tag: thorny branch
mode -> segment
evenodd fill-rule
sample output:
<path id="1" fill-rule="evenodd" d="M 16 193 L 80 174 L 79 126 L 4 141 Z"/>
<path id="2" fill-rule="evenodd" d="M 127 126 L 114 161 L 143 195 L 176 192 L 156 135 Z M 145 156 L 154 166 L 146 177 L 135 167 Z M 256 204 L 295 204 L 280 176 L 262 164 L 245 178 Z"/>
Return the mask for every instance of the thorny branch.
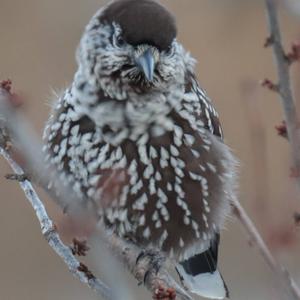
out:
<path id="1" fill-rule="evenodd" d="M 267 14 L 269 26 L 270 35 L 266 42 L 265 46 L 272 46 L 274 57 L 276 64 L 279 81 L 277 85 L 271 84 L 271 81 L 265 82 L 265 85 L 269 84 L 272 87 L 276 86 L 284 110 L 285 122 L 287 129 L 287 133 L 291 147 L 291 155 L 293 163 L 293 170 L 297 170 L 296 174 L 300 174 L 300 133 L 299 120 L 297 114 L 291 83 L 289 70 L 291 63 L 299 59 L 300 55 L 298 44 L 293 44 L 291 52 L 286 54 L 284 50 L 281 37 L 281 33 L 279 25 L 277 7 L 274 0 L 265 0 Z M 297 177 L 297 182 L 300 187 L 300 176 Z"/>
<path id="2" fill-rule="evenodd" d="M 64 261 L 73 275 L 78 278 L 81 282 L 85 283 L 99 295 L 108 300 L 116 299 L 115 294 L 113 289 L 108 287 L 93 275 L 87 267 L 76 259 L 72 252 L 79 252 L 63 244 L 53 223 L 48 215 L 42 202 L 35 191 L 31 183 L 28 179 L 28 174 L 25 175 L 23 170 L 11 156 L 9 152 L 12 146 L 11 140 L 17 143 L 19 148 L 28 160 L 25 164 L 32 173 L 34 178 L 43 178 L 43 186 L 47 192 L 47 180 L 43 174 L 44 168 L 40 169 L 41 163 L 33 164 L 33 156 L 40 158 L 39 146 L 33 152 L 29 145 L 36 144 L 34 137 L 31 142 L 32 133 L 26 131 L 27 126 L 17 126 L 20 122 L 16 113 L 9 106 L 11 94 L 7 92 L 7 90 L 0 87 L 0 153 L 7 161 L 15 173 L 15 175 L 9 175 L 10 179 L 17 180 L 24 191 L 40 222 L 43 234 L 49 244 L 54 250 Z M 136 262 L 138 257 L 141 252 L 140 248 L 121 239 L 111 233 L 101 230 L 100 238 L 111 250 L 135 277 L 139 283 L 145 283 L 145 285 L 152 293 L 154 299 L 164 299 L 169 300 L 173 299 L 192 300 L 193 298 L 173 279 L 164 266 L 157 272 L 147 272 L 150 268 L 150 261 L 146 257 Z M 67 203 L 69 203 L 70 199 L 65 199 L 66 195 L 73 195 L 66 192 L 58 197 L 55 192 L 50 195 L 55 195 L 57 203 L 62 207 Z M 52 177 L 56 177 L 54 173 Z M 84 251 L 87 249 L 80 249 Z M 20 138 L 21 136 L 26 138 Z"/>

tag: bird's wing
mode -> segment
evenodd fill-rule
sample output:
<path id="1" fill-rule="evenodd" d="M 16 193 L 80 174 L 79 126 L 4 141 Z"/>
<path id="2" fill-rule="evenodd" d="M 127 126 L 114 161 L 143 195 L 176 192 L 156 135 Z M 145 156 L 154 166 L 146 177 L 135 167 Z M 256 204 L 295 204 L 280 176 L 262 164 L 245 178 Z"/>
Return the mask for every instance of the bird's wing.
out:
<path id="1" fill-rule="evenodd" d="M 213 299 L 223 299 L 229 296 L 229 292 L 227 287 L 220 273 L 217 268 L 218 251 L 219 241 L 219 234 L 217 234 L 215 238 L 211 242 L 209 248 L 203 252 L 196 255 L 187 260 L 184 261 L 177 265 L 176 269 L 179 275 L 186 286 L 191 292 L 206 298 Z"/>
<path id="2" fill-rule="evenodd" d="M 204 90 L 200 87 L 198 82 L 194 74 L 190 73 L 186 76 L 185 93 L 185 100 L 186 98 L 190 104 L 192 99 L 194 99 L 194 108 L 193 113 L 196 119 L 204 123 L 204 127 L 210 132 L 215 135 L 221 138 L 223 137 L 223 133 L 220 121 L 218 114 L 213 105 L 211 101 Z"/>
<path id="3" fill-rule="evenodd" d="M 229 293 L 226 285 L 222 277 L 217 268 L 218 258 L 218 250 L 220 237 L 219 233 L 216 233 L 215 238 L 213 238 L 208 246 L 201 252 L 179 263 L 176 268 L 178 273 L 188 289 L 192 292 L 207 298 L 219 299 L 223 299 L 229 296 Z M 201 124 L 202 130 L 204 128 L 216 137 L 223 139 L 223 133 L 218 115 L 209 98 L 199 85 L 194 75 L 190 74 L 187 79 L 185 89 L 185 97 L 183 105 L 192 113 L 197 123 Z"/>

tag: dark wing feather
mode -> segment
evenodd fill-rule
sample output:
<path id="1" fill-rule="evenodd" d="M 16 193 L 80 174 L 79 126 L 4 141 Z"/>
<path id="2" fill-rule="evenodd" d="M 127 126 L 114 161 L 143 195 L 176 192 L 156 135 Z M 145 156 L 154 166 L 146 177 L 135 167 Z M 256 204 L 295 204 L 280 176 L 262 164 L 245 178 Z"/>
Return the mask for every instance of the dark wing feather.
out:
<path id="1" fill-rule="evenodd" d="M 200 106 L 200 109 L 195 109 L 194 113 L 197 120 L 201 119 L 200 120 L 204 123 L 204 127 L 213 134 L 223 139 L 223 133 L 221 125 L 218 114 L 211 102 L 205 91 L 200 87 L 198 82 L 194 74 L 188 73 L 186 77 L 185 94 L 192 93 L 197 95 Z"/>

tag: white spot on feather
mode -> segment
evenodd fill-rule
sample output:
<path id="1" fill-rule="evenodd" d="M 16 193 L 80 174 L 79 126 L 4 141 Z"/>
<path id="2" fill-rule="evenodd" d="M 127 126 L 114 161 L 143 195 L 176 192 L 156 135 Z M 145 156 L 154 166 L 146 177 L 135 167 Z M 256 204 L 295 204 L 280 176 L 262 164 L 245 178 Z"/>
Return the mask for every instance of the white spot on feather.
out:
<path id="1" fill-rule="evenodd" d="M 143 235 L 143 237 L 147 239 L 150 237 L 151 233 L 150 228 L 148 227 L 144 230 Z"/>
<path id="2" fill-rule="evenodd" d="M 189 134 L 184 134 L 184 141 L 187 146 L 191 146 L 193 145 L 195 141 L 195 137 Z"/>
<path id="3" fill-rule="evenodd" d="M 180 238 L 179 243 L 180 247 L 183 248 L 185 244 L 182 238 Z"/>

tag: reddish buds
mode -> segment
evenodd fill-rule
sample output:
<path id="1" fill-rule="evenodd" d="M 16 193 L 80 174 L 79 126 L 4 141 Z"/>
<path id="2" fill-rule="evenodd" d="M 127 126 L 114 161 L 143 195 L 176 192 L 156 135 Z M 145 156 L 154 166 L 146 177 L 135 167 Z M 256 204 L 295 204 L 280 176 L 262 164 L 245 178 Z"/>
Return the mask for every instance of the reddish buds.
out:
<path id="1" fill-rule="evenodd" d="M 159 300 L 157 299 L 169 300 L 176 299 L 176 291 L 172 288 L 165 288 L 162 286 L 161 286 L 157 289 L 156 290 L 154 296 L 153 294 L 153 299 Z"/>
<path id="2" fill-rule="evenodd" d="M 270 36 L 266 38 L 264 45 L 265 48 L 267 48 L 273 45 L 274 41 L 274 40 L 273 36 Z"/>
<path id="3" fill-rule="evenodd" d="M 289 64 L 291 64 L 300 60 L 300 42 L 294 42 L 291 47 L 291 51 L 286 54 L 286 58 Z"/>
<path id="4" fill-rule="evenodd" d="M 278 85 L 273 83 L 272 81 L 268 79 L 264 79 L 261 83 L 262 86 L 269 89 L 270 90 L 274 92 L 279 92 L 279 87 Z"/>
<path id="5" fill-rule="evenodd" d="M 9 80 L 6 80 L 0 81 L 0 89 L 3 89 L 10 95 L 9 100 L 12 106 L 16 108 L 19 107 L 24 104 L 24 98 L 17 94 L 12 92 L 12 81 L 8 79 Z"/>
<path id="6" fill-rule="evenodd" d="M 86 256 L 88 251 L 90 250 L 89 246 L 88 246 L 86 241 L 81 241 L 75 238 L 73 240 L 73 245 L 70 247 L 73 254 L 73 255 L 82 256 Z"/>
<path id="7" fill-rule="evenodd" d="M 276 132 L 277 130 L 278 135 L 284 138 L 288 138 L 288 133 L 286 123 L 287 122 L 283 121 L 282 122 L 280 125 L 276 126 L 275 125 Z"/>
<path id="8" fill-rule="evenodd" d="M 4 89 L 5 90 L 10 94 L 11 93 L 12 85 L 12 81 L 9 79 L 7 80 L 0 81 L 0 88 Z"/>
<path id="9" fill-rule="evenodd" d="M 88 268 L 87 266 L 82 263 L 80 263 L 79 268 L 78 266 L 77 270 L 85 274 L 88 279 L 88 280 L 95 279 L 95 277 L 92 273 Z"/>

